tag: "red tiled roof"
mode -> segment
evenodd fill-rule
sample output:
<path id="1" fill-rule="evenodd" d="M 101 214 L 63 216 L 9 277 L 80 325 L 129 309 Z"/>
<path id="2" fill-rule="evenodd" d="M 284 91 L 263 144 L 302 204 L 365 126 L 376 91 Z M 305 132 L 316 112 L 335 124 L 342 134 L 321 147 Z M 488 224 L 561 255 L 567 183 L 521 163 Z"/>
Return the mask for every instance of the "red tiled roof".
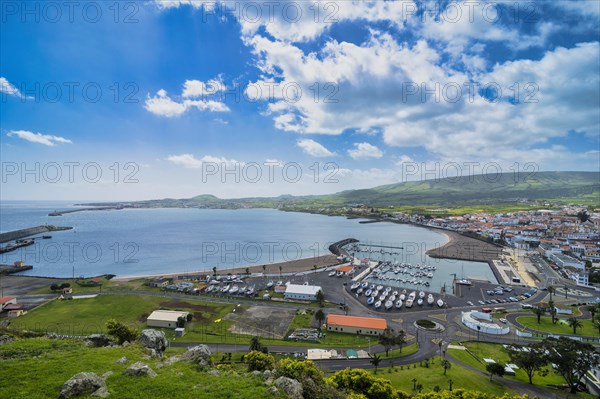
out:
<path id="1" fill-rule="evenodd" d="M 7 296 L 5 297 L 0 298 L 0 304 L 3 304 L 15 299 L 17 298 L 13 296 Z"/>
<path id="2" fill-rule="evenodd" d="M 385 319 L 364 317 L 350 316 L 338 315 L 332 314 L 327 315 L 327 325 L 352 327 L 363 328 L 383 329 L 387 328 L 387 323 Z"/>

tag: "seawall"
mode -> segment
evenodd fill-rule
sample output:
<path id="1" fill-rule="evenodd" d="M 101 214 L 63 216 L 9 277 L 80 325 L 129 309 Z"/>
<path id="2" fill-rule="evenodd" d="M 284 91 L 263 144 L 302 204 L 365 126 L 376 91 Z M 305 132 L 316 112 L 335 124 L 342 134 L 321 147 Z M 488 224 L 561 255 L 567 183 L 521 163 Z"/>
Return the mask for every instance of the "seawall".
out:
<path id="1" fill-rule="evenodd" d="M 73 228 L 71 227 L 59 227 L 51 225 L 44 225 L 8 232 L 0 233 L 0 243 L 6 242 L 23 238 L 34 235 L 53 231 L 68 230 Z"/>

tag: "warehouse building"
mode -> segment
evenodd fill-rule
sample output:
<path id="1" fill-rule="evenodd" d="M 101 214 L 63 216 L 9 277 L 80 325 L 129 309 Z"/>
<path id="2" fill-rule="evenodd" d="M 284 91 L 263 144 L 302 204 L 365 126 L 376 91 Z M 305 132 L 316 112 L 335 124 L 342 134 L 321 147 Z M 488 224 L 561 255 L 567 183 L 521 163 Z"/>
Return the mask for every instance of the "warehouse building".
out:
<path id="1" fill-rule="evenodd" d="M 148 317 L 147 321 L 147 325 L 151 327 L 172 328 L 177 328 L 177 321 L 179 317 L 187 318 L 189 312 L 183 311 L 160 310 L 156 310 Z"/>
<path id="2" fill-rule="evenodd" d="M 322 290 L 321 286 L 304 285 L 288 284 L 284 294 L 285 299 L 293 299 L 300 300 L 315 301 L 317 300 L 316 296 L 318 292 Z"/>
<path id="3" fill-rule="evenodd" d="M 353 334 L 370 335 L 381 335 L 387 327 L 387 323 L 385 319 L 378 318 L 362 317 L 338 315 L 334 314 L 329 314 L 327 317 L 327 330 L 329 331 Z"/>

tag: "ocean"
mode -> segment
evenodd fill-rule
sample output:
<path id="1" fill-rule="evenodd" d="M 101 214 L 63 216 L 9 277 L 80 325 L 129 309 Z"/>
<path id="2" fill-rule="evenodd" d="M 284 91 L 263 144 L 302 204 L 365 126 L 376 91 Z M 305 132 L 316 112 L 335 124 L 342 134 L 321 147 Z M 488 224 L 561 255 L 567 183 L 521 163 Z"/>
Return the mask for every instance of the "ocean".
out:
<path id="1" fill-rule="evenodd" d="M 366 244 L 385 245 L 403 247 L 399 254 L 385 259 L 415 263 L 424 263 L 436 266 L 437 270 L 431 282 L 431 288 L 436 289 L 452 281 L 451 272 L 465 278 L 496 280 L 487 263 L 429 258 L 425 251 L 444 245 L 449 239 L 439 232 L 417 226 L 384 222 L 361 224 L 358 219 L 263 209 L 222 210 L 218 209 L 134 209 L 74 212 L 51 218 L 47 213 L 57 210 L 75 209 L 72 202 L 47 202 L 3 201 L 0 207 L 0 232 L 47 224 L 73 227 L 74 230 L 51 232 L 51 239 L 37 239 L 34 245 L 0 255 L 0 263 L 12 263 L 20 259 L 34 267 L 23 275 L 58 277 L 87 277 L 112 273 L 120 277 L 175 273 L 187 273 L 237 267 L 253 266 L 329 254 L 328 248 L 331 243 L 347 238 L 355 238 Z"/>

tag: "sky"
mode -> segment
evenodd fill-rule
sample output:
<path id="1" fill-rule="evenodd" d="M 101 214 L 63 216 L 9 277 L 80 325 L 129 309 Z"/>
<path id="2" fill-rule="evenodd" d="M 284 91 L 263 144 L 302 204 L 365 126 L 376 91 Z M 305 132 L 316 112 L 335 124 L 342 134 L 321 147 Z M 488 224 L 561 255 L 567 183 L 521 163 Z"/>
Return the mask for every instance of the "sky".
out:
<path id="1" fill-rule="evenodd" d="M 462 175 L 507 173 L 528 177 L 539 171 L 600 171 L 600 1 L 238 1 L 157 0 L 141 2 L 36 2 L 4 1 L 0 3 L 0 122 L 1 200 L 72 200 L 83 201 L 185 198 L 208 193 L 222 198 L 322 194 L 394 183 Z"/>

